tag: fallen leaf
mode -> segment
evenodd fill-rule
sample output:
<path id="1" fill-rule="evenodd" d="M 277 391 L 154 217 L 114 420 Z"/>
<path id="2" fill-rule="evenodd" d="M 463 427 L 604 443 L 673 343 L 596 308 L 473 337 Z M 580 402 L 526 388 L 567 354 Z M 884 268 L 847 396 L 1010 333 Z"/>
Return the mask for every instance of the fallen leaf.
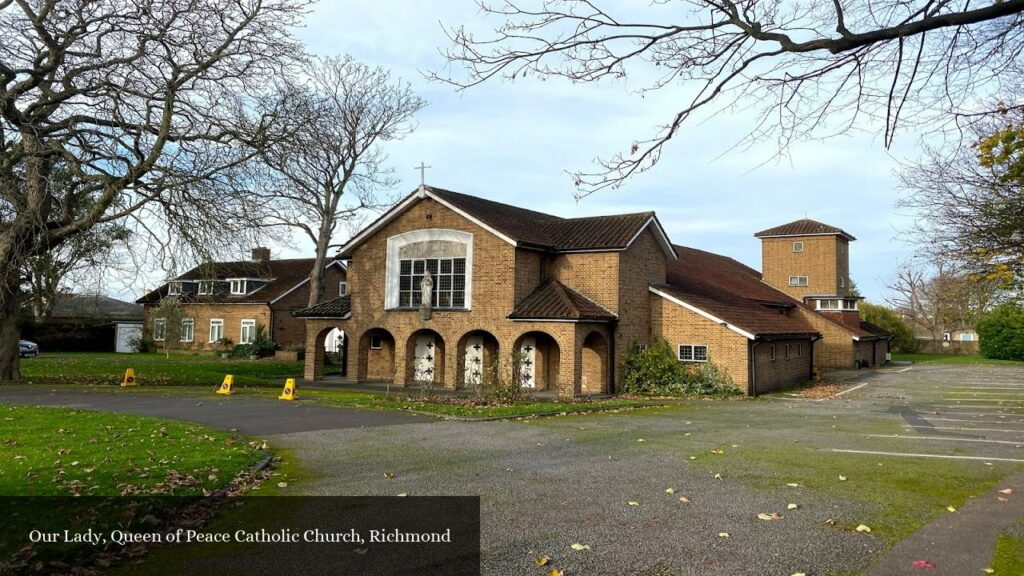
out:
<path id="1" fill-rule="evenodd" d="M 400 493 L 396 496 L 401 497 L 407 497 L 407 493 Z"/>
<path id="2" fill-rule="evenodd" d="M 729 538 L 730 536 L 728 532 L 720 532 L 719 534 L 718 532 L 718 537 L 723 538 Z"/>
<path id="3" fill-rule="evenodd" d="M 666 493 L 670 494 L 674 494 L 674 488 L 672 488 L 670 487 L 665 490 Z"/>
<path id="4" fill-rule="evenodd" d="M 356 548 L 358 549 L 354 549 L 354 552 L 359 555 L 366 555 L 368 551 L 366 548 Z"/>
<path id="5" fill-rule="evenodd" d="M 840 482 L 844 482 L 847 481 L 847 477 L 843 476 L 844 475 L 839 475 L 838 479 Z"/>
<path id="6" fill-rule="evenodd" d="M 577 543 L 574 543 L 569 546 L 574 550 L 577 551 L 590 550 L 590 546 L 588 545 L 581 544 Z"/>
<path id="7" fill-rule="evenodd" d="M 724 450 L 718 449 L 714 449 L 710 451 L 713 454 L 720 455 L 724 454 Z"/>
<path id="8" fill-rule="evenodd" d="M 550 557 L 546 555 L 543 555 L 534 559 L 536 565 L 541 566 L 547 565 L 550 561 Z"/>
<path id="9" fill-rule="evenodd" d="M 798 487 L 801 485 L 797 483 L 789 483 L 785 485 L 789 487 Z"/>
<path id="10" fill-rule="evenodd" d="M 552 569 L 549 574 L 548 576 L 564 576 L 564 572 L 556 569 Z"/>
<path id="11" fill-rule="evenodd" d="M 722 477 L 720 473 L 716 473 L 714 477 L 714 478 L 718 480 L 722 480 Z"/>
<path id="12" fill-rule="evenodd" d="M 778 520 L 784 518 L 779 514 L 775 512 L 770 514 L 766 513 L 758 513 L 757 518 L 761 520 L 768 521 Z"/>
<path id="13" fill-rule="evenodd" d="M 392 472 L 385 472 L 384 475 L 385 478 L 389 480 L 393 479 L 394 475 Z"/>
<path id="14" fill-rule="evenodd" d="M 995 570 L 991 568 L 984 568 L 982 571 L 982 572 L 987 574 L 991 574 L 995 573 Z"/>
<path id="15" fill-rule="evenodd" d="M 937 567 L 932 563 L 926 560 L 917 560 L 911 563 L 916 568 L 920 568 L 933 569 Z"/>
<path id="16" fill-rule="evenodd" d="M 999 493 L 1009 495 L 1014 493 L 1014 490 L 1011 488 L 1007 488 L 998 491 Z"/>
<path id="17" fill-rule="evenodd" d="M 1008 502 L 1008 499 L 1003 497 L 997 497 L 997 500 L 1001 502 Z"/>
<path id="18" fill-rule="evenodd" d="M 824 524 L 832 526 L 835 525 L 835 520 L 831 518 L 830 518 L 823 522 Z"/>
<path id="19" fill-rule="evenodd" d="M 855 530 L 858 532 L 869 533 L 871 532 L 871 528 L 866 525 L 862 524 L 861 524 L 857 526 Z"/>
<path id="20" fill-rule="evenodd" d="M 793 510 L 799 508 L 798 504 L 794 503 L 790 503 L 787 505 L 787 509 L 789 510 Z"/>
<path id="21" fill-rule="evenodd" d="M 798 572 L 791 575 L 792 576 L 806 576 L 806 574 L 802 572 Z"/>
<path id="22" fill-rule="evenodd" d="M 639 442 L 646 442 L 646 440 L 642 438 L 640 438 L 636 441 Z"/>
<path id="23" fill-rule="evenodd" d="M 630 506 L 638 506 L 640 505 L 639 502 L 635 501 L 630 501 L 626 503 Z"/>
<path id="24" fill-rule="evenodd" d="M 690 501 L 687 497 L 683 496 L 680 496 L 678 500 L 683 503 L 690 503 Z"/>
<path id="25" fill-rule="evenodd" d="M 280 488 L 283 488 L 288 487 L 288 483 L 286 482 L 280 482 L 276 485 Z"/>
<path id="26" fill-rule="evenodd" d="M 695 460 L 696 458 L 696 456 L 689 456 L 690 461 L 691 460 Z"/>
<path id="27" fill-rule="evenodd" d="M 945 508 L 950 512 L 956 512 L 957 510 L 954 506 L 950 505 Z"/>

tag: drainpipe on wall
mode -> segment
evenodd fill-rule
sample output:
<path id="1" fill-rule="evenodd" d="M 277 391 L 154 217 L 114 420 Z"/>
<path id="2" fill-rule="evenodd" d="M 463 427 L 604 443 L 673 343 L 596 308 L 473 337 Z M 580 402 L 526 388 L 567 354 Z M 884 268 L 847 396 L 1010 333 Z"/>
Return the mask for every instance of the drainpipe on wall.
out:
<path id="1" fill-rule="evenodd" d="M 810 350 L 810 357 L 809 380 L 813 380 L 814 376 L 814 344 L 818 341 L 822 339 L 822 335 L 817 335 L 811 339 Z"/>
<path id="2" fill-rule="evenodd" d="M 759 339 L 749 342 L 749 348 L 750 376 L 749 391 L 748 395 L 752 396 L 756 396 L 756 378 L 757 374 L 756 369 L 756 348 L 763 342 Z"/>

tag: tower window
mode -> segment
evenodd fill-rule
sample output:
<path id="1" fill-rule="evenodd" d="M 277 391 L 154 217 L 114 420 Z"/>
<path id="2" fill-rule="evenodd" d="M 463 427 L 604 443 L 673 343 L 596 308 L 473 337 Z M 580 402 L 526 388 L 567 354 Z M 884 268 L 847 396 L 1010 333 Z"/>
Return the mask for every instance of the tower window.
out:
<path id="1" fill-rule="evenodd" d="M 808 276 L 789 276 L 789 286 L 794 287 L 808 287 Z"/>
<path id="2" fill-rule="evenodd" d="M 804 242 L 800 241 L 796 241 L 798 242 L 793 242 L 792 251 L 795 253 L 800 253 L 804 252 Z"/>

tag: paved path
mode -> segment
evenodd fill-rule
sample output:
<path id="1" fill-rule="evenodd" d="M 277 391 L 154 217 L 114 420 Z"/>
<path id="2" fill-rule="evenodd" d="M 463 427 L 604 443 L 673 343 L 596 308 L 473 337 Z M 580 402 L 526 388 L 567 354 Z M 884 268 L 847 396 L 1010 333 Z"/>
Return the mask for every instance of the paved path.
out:
<path id="1" fill-rule="evenodd" d="M 168 393 L 112 390 L 77 390 L 35 387 L 0 387 L 0 403 L 62 406 L 114 412 L 122 412 L 189 421 L 223 429 L 234 429 L 244 434 L 263 435 L 287 434 L 319 430 L 334 430 L 429 422 L 435 419 L 422 416 L 365 410 L 322 407 L 300 401 L 290 402 L 276 400 L 275 391 L 267 390 L 268 398 L 247 395 L 221 396 L 211 392 L 206 396 L 175 392 Z"/>

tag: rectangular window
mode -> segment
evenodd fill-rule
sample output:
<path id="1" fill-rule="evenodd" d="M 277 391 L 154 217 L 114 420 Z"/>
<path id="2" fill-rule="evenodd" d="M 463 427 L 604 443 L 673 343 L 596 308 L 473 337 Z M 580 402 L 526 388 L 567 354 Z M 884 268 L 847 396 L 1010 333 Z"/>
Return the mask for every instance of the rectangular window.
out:
<path id="1" fill-rule="evenodd" d="M 153 341 L 164 341 L 166 332 L 166 320 L 163 318 L 158 318 L 154 320 L 153 329 Z"/>
<path id="2" fill-rule="evenodd" d="M 239 344 L 250 344 L 255 341 L 256 333 L 256 324 L 255 320 L 249 319 L 241 320 L 241 327 Z"/>
<path id="3" fill-rule="evenodd" d="M 789 345 L 788 343 L 784 345 L 784 359 L 789 361 L 790 357 L 790 353 L 791 349 L 790 344 Z"/>
<path id="4" fill-rule="evenodd" d="M 707 345 L 700 345 L 680 344 L 678 347 L 678 359 L 682 362 L 708 362 L 708 349 Z"/>
<path id="5" fill-rule="evenodd" d="M 808 276 L 790 276 L 789 279 L 789 286 L 794 287 L 808 287 Z"/>
<path id="6" fill-rule="evenodd" d="M 235 279 L 230 281 L 230 290 L 232 295 L 243 295 L 247 293 L 247 281 L 243 279 Z"/>
<path id="7" fill-rule="evenodd" d="M 348 293 L 348 286 L 346 281 L 342 281 L 340 282 L 339 283 L 339 296 L 346 296 Z"/>
<path id="8" fill-rule="evenodd" d="M 971 333 L 965 333 L 961 335 L 961 341 L 973 341 L 975 336 Z"/>
<path id="9" fill-rule="evenodd" d="M 181 327 L 180 340 L 182 342 L 192 342 L 194 339 L 194 319 L 190 318 L 182 319 Z"/>
<path id="10" fill-rule="evenodd" d="M 773 344 L 769 346 L 769 360 L 774 361 L 776 360 L 776 346 Z"/>
<path id="11" fill-rule="evenodd" d="M 382 339 L 381 335 L 370 335 L 370 349 L 375 350 L 380 350 L 382 347 Z"/>
<path id="12" fill-rule="evenodd" d="M 212 281 L 200 281 L 198 287 L 198 295 L 212 295 L 214 292 L 215 283 Z"/>
<path id="13" fill-rule="evenodd" d="M 209 342 L 215 343 L 221 340 L 224 336 L 223 329 L 224 323 L 222 319 L 211 319 L 209 329 Z"/>
<path id="14" fill-rule="evenodd" d="M 182 282 L 171 282 L 168 286 L 168 295 L 173 296 L 182 295 Z"/>
<path id="15" fill-rule="evenodd" d="M 798 358 L 802 357 L 803 347 L 803 343 L 798 343 L 796 353 L 796 357 Z"/>
<path id="16" fill-rule="evenodd" d="M 839 310 L 841 306 L 841 301 L 836 299 L 824 299 L 817 301 L 817 308 L 820 310 Z"/>
<path id="17" fill-rule="evenodd" d="M 432 308 L 465 308 L 466 272 L 466 258 L 442 258 L 440 259 L 408 259 L 400 260 L 399 273 L 399 307 L 420 307 L 422 294 L 420 283 L 426 271 L 430 272 L 433 283 L 432 294 Z"/>
<path id="18" fill-rule="evenodd" d="M 804 242 L 800 241 L 798 241 L 793 243 L 792 251 L 795 253 L 800 253 L 804 252 Z"/>

